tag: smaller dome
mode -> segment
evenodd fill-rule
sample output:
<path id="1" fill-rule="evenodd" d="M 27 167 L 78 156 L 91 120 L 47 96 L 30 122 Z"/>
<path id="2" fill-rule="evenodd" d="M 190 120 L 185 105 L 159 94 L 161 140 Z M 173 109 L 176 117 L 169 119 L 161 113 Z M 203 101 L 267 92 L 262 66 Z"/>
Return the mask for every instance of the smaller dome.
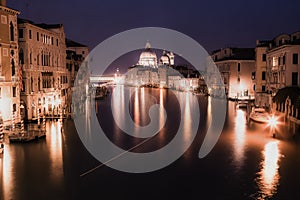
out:
<path id="1" fill-rule="evenodd" d="M 170 64 L 169 59 L 170 58 L 166 55 L 162 55 L 164 56 L 161 56 L 160 61 L 161 64 L 168 65 Z"/>

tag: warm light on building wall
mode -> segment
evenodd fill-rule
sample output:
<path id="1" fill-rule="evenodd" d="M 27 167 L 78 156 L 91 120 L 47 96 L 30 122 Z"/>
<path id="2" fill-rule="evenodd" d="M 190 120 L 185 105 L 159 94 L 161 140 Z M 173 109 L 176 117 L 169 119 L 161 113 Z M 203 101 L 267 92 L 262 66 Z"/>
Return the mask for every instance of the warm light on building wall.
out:
<path id="1" fill-rule="evenodd" d="M 10 98 L 2 97 L 0 100 L 0 112 L 4 121 L 8 120 L 9 118 L 10 120 L 11 112 L 12 112 L 11 105 L 11 100 Z"/>
<path id="2" fill-rule="evenodd" d="M 278 65 L 278 58 L 274 56 L 273 58 L 272 56 L 272 65 L 273 67 Z"/>

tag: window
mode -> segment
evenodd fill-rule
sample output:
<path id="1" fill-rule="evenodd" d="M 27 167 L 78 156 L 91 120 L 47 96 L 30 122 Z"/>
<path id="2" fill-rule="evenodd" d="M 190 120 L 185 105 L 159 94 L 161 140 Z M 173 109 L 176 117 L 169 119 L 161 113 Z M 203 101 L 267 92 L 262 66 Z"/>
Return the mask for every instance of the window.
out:
<path id="1" fill-rule="evenodd" d="M 24 36 L 24 34 L 23 29 L 19 29 L 19 38 L 23 38 Z"/>
<path id="2" fill-rule="evenodd" d="M 34 91 L 33 87 L 34 83 L 33 85 L 33 80 L 32 76 L 30 80 L 30 84 L 31 92 L 33 92 Z"/>
<path id="3" fill-rule="evenodd" d="M 29 39 L 32 39 L 32 32 L 33 31 L 29 30 Z"/>
<path id="4" fill-rule="evenodd" d="M 266 54 L 262 54 L 262 61 L 266 61 Z"/>
<path id="5" fill-rule="evenodd" d="M 8 49 L 7 48 L 3 48 L 3 56 L 8 56 Z"/>
<path id="6" fill-rule="evenodd" d="M 16 97 L 16 87 L 12 87 L 12 97 Z"/>
<path id="7" fill-rule="evenodd" d="M 20 64 L 24 64 L 24 54 L 23 49 L 20 49 L 19 54 L 19 60 Z"/>
<path id="8" fill-rule="evenodd" d="M 7 24 L 7 16 L 3 15 L 1 15 L 1 23 L 3 24 Z"/>
<path id="9" fill-rule="evenodd" d="M 238 63 L 238 72 L 240 72 L 240 63 Z"/>
<path id="10" fill-rule="evenodd" d="M 58 39 L 56 39 L 56 46 L 58 46 Z"/>
<path id="11" fill-rule="evenodd" d="M 293 86 L 297 86 L 298 84 L 298 72 L 292 72 L 292 84 Z"/>
<path id="12" fill-rule="evenodd" d="M 282 64 L 285 65 L 285 54 L 282 58 Z"/>
<path id="13" fill-rule="evenodd" d="M 256 72 L 252 72 L 251 79 L 254 80 L 255 80 L 256 76 Z"/>
<path id="14" fill-rule="evenodd" d="M 253 85 L 253 89 L 255 92 L 256 88 L 256 85 Z"/>
<path id="15" fill-rule="evenodd" d="M 15 64 L 14 59 L 12 59 L 11 64 L 12 76 L 15 76 Z"/>
<path id="16" fill-rule="evenodd" d="M 29 57 L 30 63 L 31 65 L 32 63 L 32 53 L 30 53 L 30 59 Z"/>
<path id="17" fill-rule="evenodd" d="M 37 41 L 39 41 L 39 32 L 37 32 Z"/>
<path id="18" fill-rule="evenodd" d="M 294 53 L 293 56 L 293 60 L 292 58 L 293 64 L 298 64 L 298 53 Z"/>
<path id="19" fill-rule="evenodd" d="M 14 41 L 14 26 L 12 22 L 10 22 L 10 41 Z"/>
<path id="20" fill-rule="evenodd" d="M 13 112 L 16 112 L 17 108 L 16 110 L 16 104 L 13 104 Z"/>
<path id="21" fill-rule="evenodd" d="M 278 65 L 281 65 L 281 60 L 279 56 L 278 59 Z"/>
<path id="22" fill-rule="evenodd" d="M 266 80 L 266 72 L 264 70 L 262 73 L 262 80 Z"/>
<path id="23" fill-rule="evenodd" d="M 262 91 L 265 92 L 266 90 L 266 86 L 263 85 L 262 87 Z"/>
<path id="24" fill-rule="evenodd" d="M 55 38 L 51 37 L 51 45 L 55 44 L 54 43 L 54 39 Z"/>
<path id="25" fill-rule="evenodd" d="M 273 57 L 272 60 L 272 66 L 274 67 L 278 65 L 278 61 L 277 57 Z"/>
<path id="26" fill-rule="evenodd" d="M 86 54 L 85 53 L 85 51 L 82 51 L 82 55 Z M 224 51 L 226 52 L 226 50 Z M 225 53 L 225 54 L 226 54 L 227 53 Z"/>
<path id="27" fill-rule="evenodd" d="M 21 89 L 20 87 L 21 92 L 25 92 L 25 88 L 26 84 L 25 86 L 25 82 L 26 81 L 22 80 Z"/>
<path id="28" fill-rule="evenodd" d="M 39 92 L 41 88 L 40 85 L 40 76 L 38 79 L 38 90 Z"/>

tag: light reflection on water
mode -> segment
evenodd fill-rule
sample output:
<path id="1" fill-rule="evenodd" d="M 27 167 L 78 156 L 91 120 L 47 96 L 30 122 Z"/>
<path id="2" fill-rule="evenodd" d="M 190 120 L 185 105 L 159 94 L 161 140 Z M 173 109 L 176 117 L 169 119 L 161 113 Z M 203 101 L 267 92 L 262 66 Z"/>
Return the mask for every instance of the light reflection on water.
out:
<path id="1" fill-rule="evenodd" d="M 17 144 L 13 144 L 9 142 L 8 138 L 5 139 L 5 147 L 3 155 L 0 155 L 0 199 L 33 199 L 37 196 L 34 191 L 28 191 L 29 188 L 38 188 L 39 186 L 54 185 L 53 191 L 59 192 L 62 190 L 64 173 L 63 168 L 63 148 L 61 122 L 57 122 L 46 122 L 46 138 L 26 143 Z M 48 173 L 42 173 L 44 169 Z M 57 194 L 54 193 L 52 194 L 48 194 L 49 196 Z"/>
<path id="2" fill-rule="evenodd" d="M 62 125 L 60 121 L 56 122 L 58 123 L 52 123 L 50 124 L 51 128 L 50 129 L 50 145 L 49 143 L 50 148 L 50 152 L 51 168 L 50 166 L 52 177 L 54 182 L 59 182 L 61 178 L 62 176 L 63 178 L 63 165 L 62 146 L 62 131 L 61 127 Z"/>
<path id="3" fill-rule="evenodd" d="M 9 150 L 5 144 L 4 151 L 4 152 L 1 159 L 1 174 L 3 193 L 3 198 L 6 199 L 11 199 L 13 191 L 13 186 L 15 183 L 13 176 L 13 172 L 14 160 L 11 156 Z M 1 194 L 0 197 L 2 196 Z"/>
<path id="4" fill-rule="evenodd" d="M 277 191 L 277 186 L 278 188 L 280 178 L 279 169 L 279 164 L 281 155 L 279 149 L 278 144 L 280 143 L 277 141 L 271 141 L 266 144 L 262 153 L 263 157 L 263 159 L 260 166 L 260 171 L 258 174 L 259 176 L 256 181 L 260 190 L 259 195 L 260 193 L 260 197 L 257 198 L 259 199 L 263 199 L 272 197 Z"/>
<path id="5" fill-rule="evenodd" d="M 183 160 L 179 160 L 175 167 L 166 168 L 166 182 L 162 179 L 157 182 L 157 176 L 147 176 L 146 182 L 152 181 L 157 184 L 159 193 L 171 193 L 174 187 L 185 186 L 197 191 L 190 177 L 203 180 L 201 187 L 205 188 L 206 183 L 211 181 L 211 176 L 215 175 L 217 171 L 210 171 L 211 167 L 225 163 L 216 168 L 223 173 L 215 180 L 220 182 L 221 187 L 216 189 L 222 190 L 226 193 L 239 195 L 239 192 L 247 195 L 252 194 L 258 199 L 267 199 L 275 196 L 284 199 L 284 195 L 278 188 L 279 184 L 287 184 L 284 188 L 293 187 L 293 183 L 299 183 L 299 177 L 294 176 L 291 183 L 283 183 L 287 173 L 295 173 L 295 171 L 279 173 L 279 168 L 283 169 L 282 154 L 288 155 L 286 149 L 296 147 L 292 142 L 281 142 L 279 137 L 299 131 L 299 127 L 292 124 L 290 129 L 282 125 L 278 126 L 278 139 L 273 139 L 270 135 L 268 129 L 263 129 L 264 125 L 253 123 L 250 128 L 246 121 L 245 110 L 230 108 L 231 102 L 229 102 L 229 114 L 227 128 L 228 132 L 221 135 L 220 140 L 214 150 L 219 157 L 213 157 L 214 153 L 206 157 L 216 159 L 193 159 L 197 156 L 190 156 L 198 153 L 199 148 L 191 148 L 189 155 L 185 155 Z M 71 167 L 76 170 L 89 169 L 90 165 L 81 161 L 82 157 L 90 154 L 83 154 L 82 147 L 72 140 L 67 140 L 65 136 L 75 138 L 75 128 L 69 127 L 61 133 L 59 122 L 47 122 L 47 135 L 46 142 L 24 145 L 15 145 L 6 143 L 4 153 L 0 159 L 0 199 L 18 199 L 17 197 L 26 195 L 29 191 L 24 186 L 29 185 L 27 180 L 30 180 L 30 185 L 49 195 L 56 192 L 61 192 L 61 188 L 66 187 L 67 183 L 71 187 L 77 184 L 64 173 L 63 167 Z M 133 120 L 138 124 L 146 125 L 148 121 L 148 106 L 158 102 L 160 107 L 158 117 L 159 124 L 163 126 L 166 113 L 170 117 L 181 114 L 185 120 L 183 126 L 185 130 L 183 140 L 189 139 L 194 106 L 198 106 L 191 95 L 184 93 L 179 93 L 178 101 L 183 102 L 184 108 L 181 113 L 174 109 L 174 97 L 170 96 L 170 91 L 162 89 L 153 89 L 148 94 L 148 89 L 131 89 L 135 92 L 130 105 L 124 105 L 125 96 L 123 87 L 115 88 L 118 96 L 110 103 L 118 109 L 116 118 L 122 119 L 127 108 L 131 110 Z M 115 180 L 100 186 L 122 187 L 120 183 L 128 182 L 132 184 L 130 175 L 126 176 L 109 173 L 102 173 L 100 168 L 100 176 L 96 177 L 97 180 Z M 162 129 L 157 138 L 151 145 L 160 144 L 165 145 L 172 133 L 169 129 Z M 129 141 L 124 139 L 123 134 L 117 127 L 113 127 L 111 134 L 113 134 L 112 140 L 120 140 L 120 143 Z M 211 120 L 212 105 L 209 97 L 203 109 L 207 109 L 207 121 Z M 88 185 L 88 192 L 92 191 L 99 192 L 98 181 Z M 289 161 L 296 168 L 298 163 L 293 161 L 294 157 L 286 155 L 285 164 Z M 237 171 L 241 172 L 237 179 L 233 178 L 231 182 L 222 179 L 224 174 L 229 177 L 235 177 Z M 96 102 L 100 114 L 103 110 L 103 101 Z M 170 183 L 178 174 L 179 171 L 182 175 L 178 182 Z M 183 162 L 192 162 L 188 169 L 179 165 Z M 134 186 L 138 189 L 144 179 L 136 179 L 138 184 L 129 186 Z M 109 123 L 113 119 L 105 116 L 104 123 Z M 42 178 L 32 176 L 36 171 Z M 164 106 L 171 112 L 164 113 Z M 242 195 L 233 199 L 244 199 Z M 230 152 L 223 148 L 228 146 Z M 207 170 L 199 170 L 199 166 Z M 171 183 L 169 188 L 163 187 Z M 72 152 L 66 147 L 73 148 Z M 81 165 L 74 165 L 77 161 Z M 201 196 L 202 192 L 195 194 Z M 154 98 L 149 98 L 152 93 Z M 175 126 L 173 120 L 171 126 Z M 86 123 L 90 122 L 87 117 Z M 203 121 L 204 125 L 209 122 Z M 87 111 L 87 116 L 91 115 Z M 295 151 L 295 155 L 300 155 Z M 74 154 L 70 156 L 70 151 Z M 69 159 L 64 159 L 63 155 Z M 286 164 L 285 169 L 289 169 Z M 212 197 L 207 199 L 217 199 Z M 98 174 L 94 173 L 91 177 Z M 254 180 L 255 184 L 251 184 Z"/>
<path id="6" fill-rule="evenodd" d="M 236 112 L 235 120 L 234 139 L 234 160 L 235 166 L 239 169 L 242 167 L 245 159 L 245 133 L 246 125 L 245 112 L 241 110 L 239 108 Z"/>

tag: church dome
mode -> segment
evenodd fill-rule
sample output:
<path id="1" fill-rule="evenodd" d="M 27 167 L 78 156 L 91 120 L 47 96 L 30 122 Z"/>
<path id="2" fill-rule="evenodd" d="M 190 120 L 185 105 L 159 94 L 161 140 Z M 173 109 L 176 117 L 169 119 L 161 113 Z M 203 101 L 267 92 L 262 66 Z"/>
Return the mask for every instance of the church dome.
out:
<path id="1" fill-rule="evenodd" d="M 151 46 L 149 42 L 147 42 L 145 49 L 143 51 L 140 55 L 139 61 L 138 64 L 144 66 L 152 67 L 156 67 L 157 65 L 157 57 L 155 52 L 151 50 Z"/>
<path id="2" fill-rule="evenodd" d="M 166 52 L 167 51 L 163 51 L 163 54 L 160 59 L 160 64 L 167 65 L 171 64 L 170 63 L 170 59 Z"/>

